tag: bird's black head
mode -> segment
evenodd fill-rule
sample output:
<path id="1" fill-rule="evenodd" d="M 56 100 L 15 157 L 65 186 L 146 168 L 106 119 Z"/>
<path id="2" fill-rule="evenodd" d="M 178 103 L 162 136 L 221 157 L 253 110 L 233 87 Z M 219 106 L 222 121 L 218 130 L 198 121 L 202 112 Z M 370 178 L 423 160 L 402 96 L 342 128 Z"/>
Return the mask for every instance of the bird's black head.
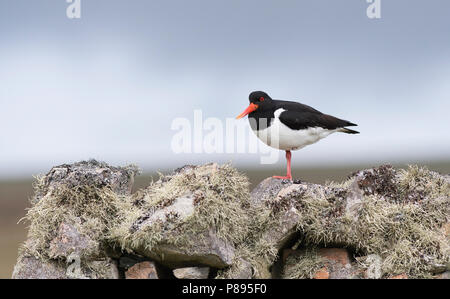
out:
<path id="1" fill-rule="evenodd" d="M 251 93 L 250 92 L 249 98 L 250 104 L 245 111 L 240 114 L 237 118 L 238 119 L 239 119 L 255 111 L 262 111 L 267 110 L 272 108 L 272 98 L 266 93 L 262 91 L 255 91 Z"/>
<path id="2" fill-rule="evenodd" d="M 249 99 L 250 103 L 252 103 L 260 105 L 267 101 L 271 101 L 272 100 L 270 96 L 266 93 L 262 91 L 255 91 L 251 93 L 250 92 Z"/>

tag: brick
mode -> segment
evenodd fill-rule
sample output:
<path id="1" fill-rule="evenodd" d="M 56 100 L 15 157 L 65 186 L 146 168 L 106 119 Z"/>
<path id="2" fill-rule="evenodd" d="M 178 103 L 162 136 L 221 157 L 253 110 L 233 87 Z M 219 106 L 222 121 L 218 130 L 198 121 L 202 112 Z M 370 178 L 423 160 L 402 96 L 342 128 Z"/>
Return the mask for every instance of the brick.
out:
<path id="1" fill-rule="evenodd" d="M 407 275 L 403 273 L 403 274 L 396 275 L 391 277 L 388 278 L 390 279 L 408 279 L 408 276 Z"/>
<path id="2" fill-rule="evenodd" d="M 154 264 L 155 263 L 147 261 L 145 262 L 137 263 L 125 272 L 126 279 L 157 279 L 159 278 Z"/>
<path id="3" fill-rule="evenodd" d="M 345 265 L 350 264 L 350 260 L 349 255 L 346 249 L 338 248 L 321 248 L 323 249 L 319 249 L 318 254 L 323 258 L 329 261 L 341 264 L 343 266 L 347 266 Z"/>
<path id="4" fill-rule="evenodd" d="M 313 278 L 314 279 L 329 279 L 330 273 L 329 273 L 327 268 L 325 267 L 322 268 L 316 272 Z"/>

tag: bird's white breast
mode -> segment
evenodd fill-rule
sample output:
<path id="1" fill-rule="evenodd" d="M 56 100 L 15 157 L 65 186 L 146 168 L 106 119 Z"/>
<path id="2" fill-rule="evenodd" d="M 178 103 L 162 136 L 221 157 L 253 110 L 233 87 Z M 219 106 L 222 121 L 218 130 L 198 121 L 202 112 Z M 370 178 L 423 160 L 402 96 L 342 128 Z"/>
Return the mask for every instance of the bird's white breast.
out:
<path id="1" fill-rule="evenodd" d="M 339 130 L 330 130 L 319 127 L 315 127 L 298 130 L 294 130 L 283 124 L 279 118 L 280 114 L 285 110 L 281 108 L 274 112 L 275 117 L 271 126 L 267 128 L 257 131 L 253 130 L 257 137 L 269 146 L 283 150 L 297 150 L 314 143 Z"/>

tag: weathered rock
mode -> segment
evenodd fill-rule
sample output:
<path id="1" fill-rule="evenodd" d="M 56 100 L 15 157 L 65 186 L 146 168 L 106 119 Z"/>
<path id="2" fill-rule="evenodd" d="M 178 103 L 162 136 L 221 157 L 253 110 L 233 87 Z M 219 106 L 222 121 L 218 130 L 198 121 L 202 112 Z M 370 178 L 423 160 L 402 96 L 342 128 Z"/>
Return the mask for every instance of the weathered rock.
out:
<path id="1" fill-rule="evenodd" d="M 139 224 L 144 225 L 152 225 L 157 222 L 164 222 L 168 220 L 172 216 L 176 216 L 178 219 L 183 220 L 193 215 L 194 211 L 194 196 L 191 192 L 183 196 L 178 198 L 169 206 L 163 208 L 159 210 L 154 211 L 145 217 L 149 217 L 143 222 Z"/>
<path id="2" fill-rule="evenodd" d="M 161 223 L 169 222 L 175 218 L 179 221 L 184 221 L 188 218 L 193 215 L 194 211 L 194 193 L 188 192 L 177 198 L 173 200 L 173 202 L 167 206 L 163 206 L 151 209 L 148 211 L 146 211 L 135 221 L 130 229 L 133 233 L 139 231 L 143 227 L 157 225 Z"/>
<path id="3" fill-rule="evenodd" d="M 359 275 L 359 271 L 351 263 L 348 251 L 346 249 L 338 248 L 323 248 L 318 250 L 318 255 L 324 259 L 325 266 L 318 272 L 328 272 L 327 278 L 332 279 L 349 279 L 357 277 Z M 320 277 L 320 273 L 316 273 L 316 277 L 318 274 Z"/>
<path id="4" fill-rule="evenodd" d="M 145 261 L 145 262 L 138 263 L 134 265 L 125 272 L 125 275 L 126 279 L 159 279 L 158 274 L 154 263 L 149 261 Z"/>
<path id="5" fill-rule="evenodd" d="M 255 228 L 260 231 L 260 235 L 251 246 L 258 248 L 265 248 L 269 249 L 267 256 L 257 256 L 253 257 L 252 268 L 245 267 L 246 263 L 242 263 L 232 271 L 233 275 L 229 278 L 236 278 L 237 273 L 247 275 L 251 273 L 253 278 L 266 279 L 270 278 L 274 275 L 272 270 L 278 271 L 278 266 L 273 269 L 271 269 L 276 257 L 276 253 L 283 248 L 297 235 L 297 225 L 300 213 L 297 207 L 289 198 L 297 195 L 302 192 L 303 185 L 297 184 L 293 184 L 292 181 L 271 178 L 267 178 L 254 188 L 250 196 L 250 209 L 256 211 L 256 217 L 264 217 L 253 221 L 256 223 L 261 222 L 262 227 Z M 253 250 L 259 251 L 262 249 L 254 249 Z M 267 214 L 267 216 L 262 215 Z"/>
<path id="6" fill-rule="evenodd" d="M 439 279 L 450 279 L 450 271 L 447 271 L 445 272 L 435 276 L 434 278 Z"/>
<path id="7" fill-rule="evenodd" d="M 86 257 L 99 255 L 100 246 L 98 242 L 91 239 L 90 237 L 80 233 L 74 225 L 67 224 L 63 222 L 60 224 L 59 229 L 55 238 L 50 242 L 49 251 L 49 257 L 56 259 L 61 258 L 65 258 L 73 254 Z"/>
<path id="8" fill-rule="evenodd" d="M 323 248 L 311 251 L 299 250 L 285 250 L 283 257 L 286 261 L 284 272 L 285 278 L 302 278 L 325 279 L 347 279 L 360 278 L 362 274 L 355 264 L 351 262 L 348 251 L 346 249 L 338 248 Z"/>
<path id="9" fill-rule="evenodd" d="M 251 263 L 243 259 L 240 259 L 238 263 L 239 266 L 238 266 L 236 271 L 234 272 L 233 279 L 251 279 L 253 276 L 253 272 Z"/>
<path id="10" fill-rule="evenodd" d="M 64 279 L 68 278 L 66 274 L 68 268 L 63 264 L 54 260 L 42 261 L 34 257 L 26 256 L 20 256 L 14 268 L 12 276 L 13 279 Z"/>
<path id="11" fill-rule="evenodd" d="M 216 277 L 216 278 L 221 279 L 250 279 L 261 276 L 263 275 L 254 275 L 254 269 L 259 267 L 257 265 L 253 264 L 241 257 L 237 257 L 233 262 L 233 264 L 229 267 L 220 271 Z M 263 271 L 267 271 L 266 277 L 270 277 L 270 272 L 264 268 Z M 256 271 L 260 271 L 257 268 Z M 264 264 L 265 268 L 267 266 Z"/>
<path id="12" fill-rule="evenodd" d="M 150 249 L 143 247 L 134 248 L 136 252 L 171 268 L 178 267 L 184 267 L 194 265 L 207 265 L 216 268 L 222 268 L 230 266 L 233 260 L 235 249 L 231 244 L 221 239 L 211 230 L 200 234 L 192 235 L 190 239 L 194 244 L 188 248 L 184 248 L 179 246 L 162 243 Z"/>
<path id="13" fill-rule="evenodd" d="M 296 228 L 300 213 L 297 208 L 288 199 L 296 196 L 302 192 L 308 186 L 300 184 L 292 184 L 292 182 L 272 178 L 268 178 L 259 184 L 251 193 L 251 201 L 253 205 L 269 205 L 276 212 L 281 211 L 276 215 L 277 219 L 263 234 L 262 238 L 264 241 L 275 246 L 276 250 L 279 250 L 284 247 L 286 243 L 293 238 L 297 230 Z"/>
<path id="14" fill-rule="evenodd" d="M 283 266 L 281 278 L 290 279 L 329 279 L 329 271 L 325 266 L 325 262 L 318 254 L 316 249 L 301 249 L 299 250 L 284 250 L 283 257 Z"/>
<path id="15" fill-rule="evenodd" d="M 182 268 L 174 269 L 173 272 L 176 278 L 181 279 L 207 279 L 209 274 L 210 268 L 208 267 L 184 267 L 186 268 Z"/>
<path id="16" fill-rule="evenodd" d="M 275 244 L 275 249 L 279 250 L 285 246 L 288 241 L 292 239 L 295 235 L 297 230 L 296 229 L 297 222 L 299 219 L 299 211 L 295 207 L 291 207 L 290 209 L 286 211 L 281 215 L 279 215 L 279 219 L 278 226 L 274 226 L 264 234 L 262 238 L 267 242 L 271 244 Z"/>
<path id="17" fill-rule="evenodd" d="M 107 258 L 103 260 L 92 260 L 81 263 L 81 261 L 79 257 L 73 254 L 67 258 L 67 263 L 52 259 L 44 260 L 30 256 L 20 256 L 15 266 L 12 276 L 13 279 L 97 279 L 119 279 L 119 274 L 116 262 L 111 259 Z"/>
<path id="18" fill-rule="evenodd" d="M 336 264 L 342 267 L 345 267 L 351 264 L 349 254 L 347 250 L 342 248 L 322 248 L 318 250 L 318 254 L 328 262 L 331 263 Z"/>
<path id="19" fill-rule="evenodd" d="M 228 165 L 209 164 L 201 166 L 185 166 L 151 184 L 148 188 L 130 195 L 133 178 L 137 171 L 135 167 L 117 168 L 93 161 L 55 167 L 37 182 L 33 206 L 27 215 L 30 225 L 29 237 L 23 247 L 13 274 L 13 278 L 119 278 L 116 259 L 120 261 L 120 268 L 127 278 L 173 278 L 173 274 L 180 278 L 204 278 L 217 273 L 217 278 L 311 278 L 322 279 L 345 278 L 398 278 L 447 277 L 450 263 L 449 213 L 450 209 L 450 178 L 418 167 L 399 171 L 387 166 L 355 172 L 346 182 L 322 185 L 269 178 L 263 181 L 250 194 L 247 178 Z M 351 259 L 348 250 L 342 248 L 351 248 L 356 262 Z"/>
<path id="20" fill-rule="evenodd" d="M 395 170 L 389 165 L 383 165 L 377 168 L 376 168 L 359 171 L 355 174 L 355 178 L 357 182 L 359 187 L 365 194 L 369 195 L 378 194 L 382 194 L 388 196 L 397 194 L 396 183 L 394 182 L 395 176 Z"/>
<path id="21" fill-rule="evenodd" d="M 441 229 L 442 229 L 442 231 L 446 238 L 450 239 L 450 222 L 448 222 L 444 224 Z"/>
<path id="22" fill-rule="evenodd" d="M 218 268 L 222 268 L 230 265 L 234 256 L 234 247 L 227 242 L 219 238 L 213 230 L 209 230 L 201 233 L 191 235 L 189 240 L 196 245 L 187 250 L 181 247 L 170 244 L 160 244 L 149 250 L 146 248 L 136 248 L 136 252 L 148 257 L 170 267 L 176 267 L 197 264 L 204 264 Z M 172 204 L 161 209 L 152 211 L 143 217 L 145 220 L 134 225 L 133 229 L 137 231 L 142 227 L 155 225 L 169 221 L 172 216 L 176 217 L 178 221 L 182 222 L 193 215 L 194 211 L 194 199 L 195 197 L 193 193 L 187 193 L 180 197 L 175 199 Z M 192 168 L 186 167 L 177 171 L 177 173 L 188 173 Z M 216 171 L 215 167 L 208 167 L 209 170 Z M 205 173 L 204 169 L 201 173 Z"/>
<path id="23" fill-rule="evenodd" d="M 366 278 L 373 279 L 377 279 L 381 278 L 383 274 L 382 271 L 382 263 L 383 261 L 381 256 L 377 254 L 372 254 L 367 256 L 365 260 L 367 264 L 368 264 L 367 269 L 365 274 Z"/>
<path id="24" fill-rule="evenodd" d="M 31 201 L 33 205 L 27 215 L 30 225 L 28 237 L 20 253 L 12 278 L 110 278 L 115 279 L 119 278 L 117 263 L 111 257 L 115 256 L 105 240 L 106 231 L 114 217 L 115 204 L 120 201 L 119 197 L 130 193 L 134 177 L 137 172 L 137 168 L 133 166 L 124 168 L 118 167 L 111 167 L 104 163 L 93 161 L 81 162 L 69 165 L 67 164 L 55 167 L 45 176 L 39 178 L 35 185 L 35 195 Z"/>
<path id="25" fill-rule="evenodd" d="M 329 184 L 324 186 L 306 183 L 288 185 L 283 187 L 279 184 L 270 188 L 270 178 L 264 182 L 264 187 L 270 189 L 270 193 L 273 197 L 264 199 L 264 203 L 271 208 L 274 220 L 262 236 L 278 250 L 289 244 L 286 240 L 297 237 L 304 245 L 318 247 L 329 244 L 356 249 L 361 253 L 374 251 L 378 254 L 368 255 L 362 264 L 368 278 L 376 278 L 389 277 L 389 273 L 405 273 L 410 277 L 424 277 L 444 271 L 448 267 L 450 245 L 445 236 L 450 208 L 450 185 L 447 179 L 437 173 L 413 166 L 403 170 L 396 170 L 389 166 L 380 167 L 357 172 L 342 184 Z M 328 277 L 354 275 L 358 277 L 364 276 L 362 270 L 353 270 L 356 266 L 351 265 L 336 272 L 329 271 Z M 293 214 L 287 217 L 292 223 L 282 221 L 291 210 Z M 300 268 L 291 273 L 303 273 Z M 264 193 L 259 186 L 257 193 Z M 299 263 L 307 264 L 304 259 Z"/>
<path id="26" fill-rule="evenodd" d="M 271 177 L 267 178 L 258 184 L 251 192 L 250 196 L 250 200 L 251 204 L 260 204 L 277 197 L 278 193 L 283 189 L 288 186 L 292 185 L 292 181 L 276 179 Z"/>
<path id="27" fill-rule="evenodd" d="M 108 257 L 106 257 L 101 260 L 87 260 L 83 261 L 78 259 L 78 255 L 73 258 L 69 256 L 68 261 L 72 263 L 68 267 L 66 274 L 69 278 L 76 279 L 119 279 L 119 273 L 118 266 L 116 261 Z"/>
<path id="28" fill-rule="evenodd" d="M 362 202 L 364 195 L 363 190 L 361 190 L 359 186 L 358 179 L 355 179 L 350 186 L 348 195 L 346 199 L 345 206 L 345 212 L 355 221 L 357 220 L 359 213 L 360 210 L 362 206 Z"/>
<path id="29" fill-rule="evenodd" d="M 220 269 L 231 265 L 235 255 L 235 244 L 244 239 L 248 230 L 248 212 L 245 206 L 248 202 L 248 179 L 227 165 L 221 166 L 214 163 L 201 166 L 185 166 L 155 182 L 135 198 L 132 203 L 140 203 L 133 206 L 134 212 L 125 211 L 122 218 L 128 219 L 113 232 L 113 236 L 121 246 L 170 268 L 176 268 L 202 265 Z"/>
<path id="30" fill-rule="evenodd" d="M 112 167 L 105 163 L 94 160 L 90 160 L 71 164 L 65 164 L 53 167 L 50 172 L 39 180 L 32 202 L 38 202 L 47 192 L 53 188 L 57 188 L 62 185 L 69 188 L 80 186 L 88 185 L 100 188 L 108 185 L 114 191 L 120 194 L 130 194 L 134 181 L 134 176 L 138 174 L 139 170 L 136 166 L 120 167 Z"/>

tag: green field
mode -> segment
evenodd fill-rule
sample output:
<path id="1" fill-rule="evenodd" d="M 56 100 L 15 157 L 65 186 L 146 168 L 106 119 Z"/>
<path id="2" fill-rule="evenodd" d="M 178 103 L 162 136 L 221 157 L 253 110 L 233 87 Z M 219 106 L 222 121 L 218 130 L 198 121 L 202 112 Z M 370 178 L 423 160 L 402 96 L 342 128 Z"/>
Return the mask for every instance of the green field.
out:
<path id="1" fill-rule="evenodd" d="M 32 180 L 17 180 L 13 181 L 0 181 L 0 278 L 10 278 L 17 256 L 17 251 L 19 244 L 25 240 L 26 234 L 26 223 L 17 223 L 21 218 L 25 216 L 26 209 L 29 205 L 28 199 L 32 196 Z M 362 169 L 371 167 L 375 165 L 359 165 L 359 166 L 332 168 L 308 168 L 293 169 L 293 174 L 295 178 L 310 182 L 323 183 L 326 181 L 340 181 L 346 179 L 352 172 Z M 284 175 L 285 169 L 281 167 L 277 168 L 267 167 L 262 166 L 257 169 L 239 169 L 248 175 L 252 187 L 265 178 L 274 175 Z M 417 163 L 420 165 L 426 165 L 431 169 L 446 174 L 450 173 L 450 161 L 436 163 Z M 159 175 L 153 174 L 148 174 L 137 177 L 135 181 L 134 190 L 147 186 L 151 179 L 157 179 Z M 405 165 L 394 165 L 397 167 L 405 167 Z"/>

